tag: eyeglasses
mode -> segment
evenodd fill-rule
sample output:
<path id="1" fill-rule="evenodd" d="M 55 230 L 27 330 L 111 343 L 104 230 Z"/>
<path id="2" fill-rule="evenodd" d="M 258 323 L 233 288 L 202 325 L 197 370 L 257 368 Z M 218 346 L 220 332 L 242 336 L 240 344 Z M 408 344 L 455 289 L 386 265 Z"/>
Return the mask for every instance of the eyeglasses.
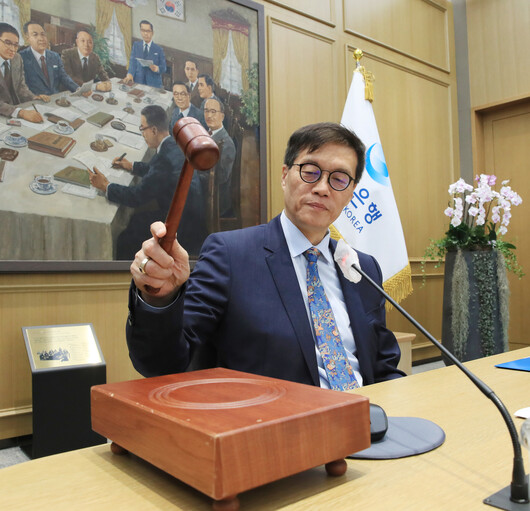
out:
<path id="1" fill-rule="evenodd" d="M 339 191 L 343 191 L 347 189 L 349 185 L 354 179 L 347 173 L 343 171 L 335 171 L 323 170 L 317 165 L 313 163 L 305 163 L 299 164 L 293 163 L 292 166 L 298 166 L 300 177 L 304 182 L 312 184 L 318 182 L 321 178 L 323 172 L 328 172 L 328 182 L 332 189 Z"/>
<path id="2" fill-rule="evenodd" d="M 204 113 L 206 114 L 210 114 L 214 115 L 221 112 L 220 110 L 210 109 L 204 109 Z"/>
<path id="3" fill-rule="evenodd" d="M 12 42 L 12 41 L 0 39 L 0 41 L 4 44 L 9 48 L 11 48 L 15 50 L 18 50 L 19 46 L 18 42 L 16 43 Z"/>
<path id="4" fill-rule="evenodd" d="M 175 92 L 174 91 L 173 96 L 178 97 L 185 97 L 189 94 L 186 92 Z"/>
<path id="5" fill-rule="evenodd" d="M 153 126 L 149 125 L 144 127 L 143 126 L 139 126 L 140 133 L 141 132 L 142 132 L 147 129 Z"/>

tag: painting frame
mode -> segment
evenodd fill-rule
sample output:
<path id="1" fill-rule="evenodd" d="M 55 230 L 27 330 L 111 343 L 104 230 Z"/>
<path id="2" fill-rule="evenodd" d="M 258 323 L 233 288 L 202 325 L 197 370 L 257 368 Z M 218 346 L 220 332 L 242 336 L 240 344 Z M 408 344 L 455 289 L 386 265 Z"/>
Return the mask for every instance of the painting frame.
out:
<path id="1" fill-rule="evenodd" d="M 252 223 L 239 226 L 242 227 L 267 222 L 267 181 L 266 110 L 265 29 L 264 9 L 262 5 L 250 0 L 216 0 L 216 6 L 221 5 L 228 10 L 236 8 L 246 10 L 255 21 L 255 30 L 254 39 L 256 46 L 255 53 L 256 57 L 253 63 L 257 66 L 258 79 L 257 83 L 259 120 L 257 126 L 246 127 L 255 133 L 256 142 L 257 178 L 255 185 L 258 191 L 258 203 L 255 207 L 255 218 Z M 132 260 L 96 259 L 79 260 L 63 259 L 52 260 L 46 259 L 29 259 L 0 259 L 0 273 L 52 273 L 128 271 Z M 190 255 L 190 261 L 193 267 L 199 254 Z M 156 8 L 158 0 L 148 0 L 148 5 Z M 205 24 L 202 28 L 197 26 L 197 30 L 212 30 Z M 208 0 L 197 0 L 197 2 L 208 4 Z M 187 21 L 174 20 L 181 24 Z M 54 17 L 54 12 L 49 14 Z M 93 0 L 95 5 L 97 0 Z"/>

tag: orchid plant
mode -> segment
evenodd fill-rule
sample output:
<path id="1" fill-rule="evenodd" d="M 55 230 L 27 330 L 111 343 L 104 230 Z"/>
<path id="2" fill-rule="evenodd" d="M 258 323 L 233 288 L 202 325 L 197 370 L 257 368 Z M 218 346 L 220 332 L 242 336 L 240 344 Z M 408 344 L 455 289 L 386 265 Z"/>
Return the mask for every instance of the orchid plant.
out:
<path id="1" fill-rule="evenodd" d="M 502 181 L 500 191 L 493 190 L 497 180 L 495 175 L 482 174 L 476 177 L 477 184 L 475 188 L 461 179 L 450 185 L 448 191 L 451 196 L 451 201 L 443 213 L 450 218 L 450 224 L 444 238 L 437 240 L 432 240 L 424 255 L 431 259 L 443 259 L 447 251 L 455 250 L 459 248 L 469 250 L 490 250 L 495 248 L 501 252 L 504 257 L 506 268 L 521 278 L 524 274 L 513 251 L 516 247 L 502 238 L 506 233 L 512 215 L 511 210 L 522 203 L 522 199 L 509 185 L 509 180 Z"/>

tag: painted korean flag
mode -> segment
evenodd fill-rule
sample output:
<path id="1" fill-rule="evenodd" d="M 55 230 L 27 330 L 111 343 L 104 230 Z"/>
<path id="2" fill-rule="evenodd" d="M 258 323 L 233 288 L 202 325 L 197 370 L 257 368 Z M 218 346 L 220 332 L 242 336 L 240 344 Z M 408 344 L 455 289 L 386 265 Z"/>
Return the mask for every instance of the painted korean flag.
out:
<path id="1" fill-rule="evenodd" d="M 372 255 L 376 258 L 382 268 L 384 288 L 397 302 L 412 293 L 411 272 L 403 232 L 377 127 L 371 103 L 365 99 L 365 79 L 358 68 L 354 75 L 342 116 L 341 123 L 355 132 L 366 146 L 366 165 L 361 180 L 355 190 L 353 198 L 333 224 L 345 241 L 354 248 Z"/>

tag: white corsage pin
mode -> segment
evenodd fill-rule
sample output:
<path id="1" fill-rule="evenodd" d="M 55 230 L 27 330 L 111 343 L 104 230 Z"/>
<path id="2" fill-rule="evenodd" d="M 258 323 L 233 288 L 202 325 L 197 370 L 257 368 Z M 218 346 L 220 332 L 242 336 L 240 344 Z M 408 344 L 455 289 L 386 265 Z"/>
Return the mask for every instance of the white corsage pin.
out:
<path id="1" fill-rule="evenodd" d="M 345 278 L 354 283 L 358 283 L 361 279 L 361 275 L 351 266 L 354 264 L 360 268 L 359 258 L 356 251 L 351 247 L 341 238 L 338 242 L 334 255 L 334 259 L 341 269 Z"/>

